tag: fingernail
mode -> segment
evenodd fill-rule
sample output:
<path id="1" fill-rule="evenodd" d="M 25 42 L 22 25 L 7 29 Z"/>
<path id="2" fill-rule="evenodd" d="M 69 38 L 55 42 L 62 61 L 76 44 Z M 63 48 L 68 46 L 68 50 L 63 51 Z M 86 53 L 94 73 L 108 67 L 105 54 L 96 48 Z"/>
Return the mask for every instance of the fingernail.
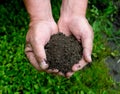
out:
<path id="1" fill-rule="evenodd" d="M 45 58 L 44 60 L 46 63 L 47 65 L 49 63 Z"/>
<path id="2" fill-rule="evenodd" d="M 92 62 L 92 59 L 90 55 L 88 55 L 87 57 L 88 61 L 87 59 L 88 62 Z"/>
<path id="3" fill-rule="evenodd" d="M 40 66 L 43 70 L 44 69 L 48 68 L 48 64 L 45 64 L 47 63 L 43 60 L 40 64 Z"/>
<path id="4" fill-rule="evenodd" d="M 66 72 L 66 77 L 70 78 L 73 74 L 73 72 L 68 72 L 67 74 Z"/>
<path id="5" fill-rule="evenodd" d="M 90 62 L 92 62 L 92 59 L 90 55 L 89 58 Z"/>

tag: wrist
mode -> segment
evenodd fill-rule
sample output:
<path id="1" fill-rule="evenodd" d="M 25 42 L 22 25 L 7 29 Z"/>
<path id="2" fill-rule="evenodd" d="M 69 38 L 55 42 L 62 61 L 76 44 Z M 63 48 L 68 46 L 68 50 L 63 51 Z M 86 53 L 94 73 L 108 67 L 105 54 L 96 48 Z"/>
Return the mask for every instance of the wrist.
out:
<path id="1" fill-rule="evenodd" d="M 45 15 L 47 16 L 37 15 L 33 15 L 35 16 L 30 16 L 30 22 L 39 22 L 44 21 L 42 22 L 47 21 L 45 22 L 52 21 L 50 22 L 54 21 L 53 17 L 51 16 Z"/>
<path id="2" fill-rule="evenodd" d="M 53 18 L 51 11 L 52 10 L 46 11 L 43 9 L 41 11 L 35 12 L 29 14 L 30 16 L 30 21 L 48 21 L 46 20 L 50 21 L 54 19 Z"/>
<path id="3" fill-rule="evenodd" d="M 50 0 L 24 0 L 25 5 L 27 10 L 30 17 L 30 21 L 45 20 L 49 20 L 53 19 L 52 15 L 51 8 Z"/>
<path id="4" fill-rule="evenodd" d="M 51 25 L 49 24 L 55 23 L 54 19 L 52 18 L 47 18 L 49 19 L 45 18 L 41 19 L 43 18 L 36 18 L 31 20 L 30 21 L 29 26 L 30 26 L 41 23 L 47 24 Z"/>
<path id="5" fill-rule="evenodd" d="M 70 16 L 71 15 L 65 16 L 67 15 L 61 15 L 59 20 L 61 20 L 65 22 L 66 23 L 70 23 L 75 20 L 81 20 L 79 19 L 84 20 L 86 20 L 86 16 L 84 15 L 79 15 L 73 14 Z"/>
<path id="6" fill-rule="evenodd" d="M 85 18 L 86 14 L 87 2 L 87 0 L 82 1 L 84 0 L 74 0 L 76 1 L 72 0 L 63 0 L 61 8 L 61 16 L 65 16 L 64 15 L 69 17 L 73 15 L 74 17 L 74 15 L 77 16 L 84 16 Z"/>

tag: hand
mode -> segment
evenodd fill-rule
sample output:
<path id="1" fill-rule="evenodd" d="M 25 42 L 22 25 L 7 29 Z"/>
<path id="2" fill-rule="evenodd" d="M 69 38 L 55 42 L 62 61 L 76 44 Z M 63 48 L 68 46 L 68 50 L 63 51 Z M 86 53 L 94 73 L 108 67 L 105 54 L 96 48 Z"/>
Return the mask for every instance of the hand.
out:
<path id="1" fill-rule="evenodd" d="M 47 69 L 49 65 L 45 63 L 46 59 L 46 55 L 45 52 L 44 47 L 47 43 L 49 40 L 51 36 L 52 35 L 57 33 L 58 31 L 58 29 L 57 24 L 56 24 L 52 15 L 51 6 L 50 0 L 24 0 L 24 4 L 25 4 L 27 10 L 30 17 L 30 25 L 26 38 L 26 45 L 25 52 L 28 58 L 31 63 L 36 69 L 40 71 L 44 71 L 49 73 L 53 73 L 57 75 L 57 74 L 60 75 L 64 75 L 56 69 L 52 70 L 53 69 Z"/>
<path id="2" fill-rule="evenodd" d="M 68 72 L 67 75 L 68 77 L 72 76 L 72 75 L 74 72 L 79 70 L 86 66 L 89 63 L 87 62 L 92 62 L 91 56 L 93 43 L 93 33 L 92 29 L 87 20 L 84 16 L 76 16 L 66 17 L 68 16 L 64 17 L 63 16 L 61 17 L 60 18 L 58 22 L 58 25 L 59 31 L 63 33 L 67 36 L 71 35 L 72 33 L 75 36 L 78 41 L 82 43 L 83 49 L 83 54 L 82 59 L 77 63 L 79 64 L 75 64 L 72 68 L 73 72 Z"/>
<path id="3" fill-rule="evenodd" d="M 58 31 L 58 29 L 56 23 L 53 21 L 33 21 L 35 22 L 31 22 L 30 25 L 26 38 L 26 46 L 25 51 L 26 55 L 30 62 L 36 69 L 40 71 L 44 71 L 49 72 L 49 70 L 45 70 L 47 69 L 49 65 L 45 62 L 47 60 L 46 57 L 44 46 L 46 45 L 49 40 L 51 36 L 52 35 L 57 33 Z M 54 71 L 50 71 L 52 72 L 57 72 L 56 70 L 52 70 Z"/>

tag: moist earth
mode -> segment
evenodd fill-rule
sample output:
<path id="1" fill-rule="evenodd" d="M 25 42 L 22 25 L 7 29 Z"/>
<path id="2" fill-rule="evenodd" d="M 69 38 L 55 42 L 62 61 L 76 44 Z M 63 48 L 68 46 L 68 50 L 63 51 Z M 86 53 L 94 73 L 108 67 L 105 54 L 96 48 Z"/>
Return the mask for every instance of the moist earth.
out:
<path id="1" fill-rule="evenodd" d="M 82 49 L 83 51 L 81 43 L 77 41 L 77 40 L 73 35 L 69 36 L 65 36 L 64 34 L 60 33 L 57 34 L 52 36 L 49 42 L 45 47 L 47 59 L 47 62 L 49 65 L 48 69 L 57 69 L 61 72 L 65 74 L 68 72 L 72 71 L 72 66 L 77 63 L 78 63 L 82 56 Z"/>

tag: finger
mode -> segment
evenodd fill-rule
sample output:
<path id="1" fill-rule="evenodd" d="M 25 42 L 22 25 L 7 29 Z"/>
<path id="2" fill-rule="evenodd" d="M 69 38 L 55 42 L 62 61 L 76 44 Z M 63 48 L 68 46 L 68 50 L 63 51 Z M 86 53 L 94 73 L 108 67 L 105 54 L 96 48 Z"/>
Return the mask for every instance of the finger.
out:
<path id="1" fill-rule="evenodd" d="M 58 73 L 60 71 L 57 69 L 49 69 L 48 68 L 47 73 Z"/>
<path id="2" fill-rule="evenodd" d="M 58 75 L 63 76 L 65 76 L 62 72 L 58 72 Z"/>
<path id="3" fill-rule="evenodd" d="M 66 77 L 69 78 L 75 73 L 73 72 L 68 72 L 67 74 L 66 72 Z"/>
<path id="4" fill-rule="evenodd" d="M 32 50 L 31 47 L 27 46 L 26 45 L 25 52 L 25 53 L 30 62 L 36 69 L 40 71 L 41 69 L 35 57 L 35 55 L 34 55 Z"/>
<path id="5" fill-rule="evenodd" d="M 91 53 L 92 53 L 93 41 L 93 36 L 91 35 L 92 36 L 88 35 L 90 36 L 85 35 L 81 38 L 82 42 L 83 50 L 83 55 L 84 59 L 88 62 L 92 62 Z"/>
<path id="6" fill-rule="evenodd" d="M 65 76 L 61 71 L 60 73 L 58 69 L 50 69 L 45 72 L 50 73 L 54 75 Z"/>
<path id="7" fill-rule="evenodd" d="M 78 64 L 74 64 L 74 66 L 72 68 L 73 71 L 77 71 L 82 69 L 83 68 L 88 64 L 84 59 L 83 57 L 79 62 Z"/>
<path id="8" fill-rule="evenodd" d="M 40 67 L 44 70 L 48 68 L 48 64 L 44 61 L 46 61 L 46 56 L 44 46 L 39 43 L 33 42 L 32 43 L 32 47 L 36 58 Z"/>

